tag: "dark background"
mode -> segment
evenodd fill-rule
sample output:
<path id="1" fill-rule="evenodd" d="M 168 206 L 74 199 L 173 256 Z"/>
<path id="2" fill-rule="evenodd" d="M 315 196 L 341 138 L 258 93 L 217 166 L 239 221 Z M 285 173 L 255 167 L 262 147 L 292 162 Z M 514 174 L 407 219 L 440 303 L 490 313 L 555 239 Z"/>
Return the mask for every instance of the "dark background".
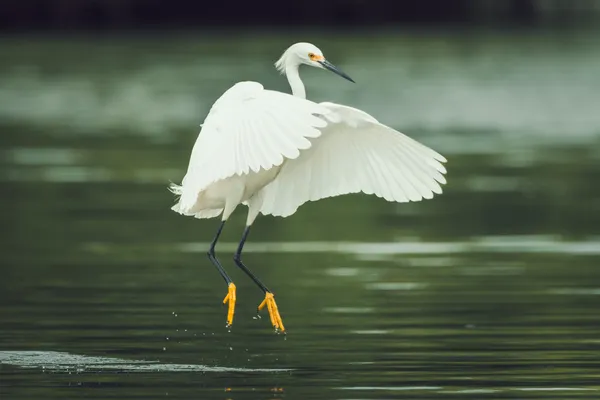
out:
<path id="1" fill-rule="evenodd" d="M 0 28 L 7 30 L 50 29 L 112 29 L 206 27 L 277 26 L 359 27 L 370 26 L 429 26 L 438 27 L 442 25 L 535 27 L 540 26 L 563 27 L 597 23 L 600 12 L 600 6 L 597 0 L 383 0 L 330 0 L 279 1 L 275 0 L 250 1 L 120 0 L 5 0 L 0 11 Z"/>

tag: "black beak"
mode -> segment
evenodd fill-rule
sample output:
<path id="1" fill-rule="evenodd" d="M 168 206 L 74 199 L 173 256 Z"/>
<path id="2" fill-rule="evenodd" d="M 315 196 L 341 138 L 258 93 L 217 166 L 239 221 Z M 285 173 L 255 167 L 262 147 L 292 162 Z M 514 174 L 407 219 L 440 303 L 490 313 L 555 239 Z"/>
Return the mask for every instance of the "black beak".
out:
<path id="1" fill-rule="evenodd" d="M 322 60 L 324 61 L 318 61 L 324 68 L 354 83 L 356 82 L 351 78 L 349 76 L 327 60 Z"/>

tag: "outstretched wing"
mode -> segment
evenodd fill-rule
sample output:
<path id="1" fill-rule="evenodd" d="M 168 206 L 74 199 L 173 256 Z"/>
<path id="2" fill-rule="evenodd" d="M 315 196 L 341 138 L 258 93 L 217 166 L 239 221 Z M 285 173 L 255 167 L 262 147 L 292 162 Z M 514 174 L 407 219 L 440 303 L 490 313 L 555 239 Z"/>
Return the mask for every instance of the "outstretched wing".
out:
<path id="1" fill-rule="evenodd" d="M 328 125 L 322 129 L 323 135 L 312 140 L 313 144 L 309 149 L 302 151 L 299 157 L 293 160 L 286 161 L 276 179 L 260 191 L 263 198 L 261 213 L 285 217 L 294 213 L 304 202 L 351 193 L 363 192 L 367 194 L 374 194 L 389 201 L 405 202 L 429 199 L 442 192 L 440 185 L 446 183 L 444 175 L 447 171 L 442 164 L 446 159 L 438 153 L 403 134 L 382 124 L 365 112 L 349 107 L 332 103 L 321 103 L 321 106 L 328 108 L 331 112 L 326 115 Z"/>
<path id="2" fill-rule="evenodd" d="M 317 116 L 327 114 L 328 108 L 313 102 L 276 91 L 264 90 L 263 86 L 256 82 L 240 82 L 229 89 L 215 102 L 204 122 L 200 133 L 193 148 L 187 173 L 179 190 L 181 195 L 179 209 L 184 210 L 193 205 L 199 191 L 205 188 L 212 183 L 229 177 L 271 168 L 282 164 L 285 159 L 294 159 L 298 157 L 301 150 L 308 149 L 311 145 L 309 138 L 317 138 L 321 133 L 319 129 L 327 126 L 327 121 Z"/>

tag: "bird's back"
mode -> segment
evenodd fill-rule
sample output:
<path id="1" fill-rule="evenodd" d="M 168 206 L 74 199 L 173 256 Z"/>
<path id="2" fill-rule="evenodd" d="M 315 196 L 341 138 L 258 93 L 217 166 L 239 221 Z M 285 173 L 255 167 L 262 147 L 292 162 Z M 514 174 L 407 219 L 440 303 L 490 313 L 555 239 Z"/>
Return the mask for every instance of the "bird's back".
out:
<path id="1" fill-rule="evenodd" d="M 256 82 L 239 82 L 229 89 L 215 102 L 204 122 L 200 133 L 193 147 L 187 172 L 181 186 L 173 185 L 172 191 L 181 196 L 176 210 L 187 215 L 195 208 L 200 193 L 217 182 L 236 176 L 244 176 L 261 171 L 267 171 L 282 165 L 284 160 L 297 158 L 302 150 L 311 147 L 310 138 L 318 137 L 321 133 L 319 129 L 325 127 L 327 122 L 318 116 L 330 111 L 311 101 L 295 97 L 288 94 L 264 89 L 262 85 Z"/>

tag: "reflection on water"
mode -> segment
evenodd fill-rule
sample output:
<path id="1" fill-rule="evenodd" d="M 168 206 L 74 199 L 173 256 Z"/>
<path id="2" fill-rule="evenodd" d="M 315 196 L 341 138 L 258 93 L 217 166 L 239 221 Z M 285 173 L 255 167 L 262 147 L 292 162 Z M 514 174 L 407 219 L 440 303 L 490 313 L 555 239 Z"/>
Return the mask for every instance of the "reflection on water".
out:
<path id="1" fill-rule="evenodd" d="M 240 372 L 271 373 L 291 371 L 283 369 L 261 369 L 212 367 L 204 365 L 186 364 L 165 364 L 157 361 L 129 360 L 110 357 L 96 357 L 49 351 L 44 352 L 38 351 L 0 351 L 0 363 L 25 368 L 40 368 L 45 372 L 74 372 L 78 373 L 89 372 L 201 372 Z"/>
<path id="2" fill-rule="evenodd" d="M 353 254 L 358 256 L 375 254 L 379 256 L 405 254 L 441 254 L 483 252 L 493 253 L 497 252 L 522 253 L 548 253 L 600 255 L 600 238 L 590 238 L 583 241 L 561 241 L 561 237 L 553 236 L 530 236 L 526 235 L 513 237 L 505 235 L 496 237 L 481 237 L 472 241 L 462 242 L 455 241 L 449 242 L 396 242 L 380 243 L 372 242 L 368 243 L 354 242 L 270 242 L 248 243 L 244 248 L 244 252 L 249 253 L 342 253 Z M 205 253 L 209 247 L 209 242 L 198 242 L 176 245 L 177 251 L 195 253 Z M 229 252 L 234 252 L 238 245 L 238 242 L 219 242 L 219 249 Z M 343 275 L 354 274 L 353 270 L 339 270 L 330 273 Z M 98 243 L 91 246 L 100 246 L 105 250 L 112 246 L 108 244 L 103 245 Z"/>
<path id="3" fill-rule="evenodd" d="M 225 310 L 221 303 L 227 289 L 204 255 L 217 223 L 181 217 L 169 210 L 174 198 L 166 189 L 168 182 L 182 176 L 198 126 L 213 100 L 236 79 L 257 79 L 269 87 L 287 89 L 270 64 L 294 37 L 248 37 L 242 49 L 235 40 L 191 35 L 166 38 L 74 41 L 46 38 L 2 38 L 3 56 L 0 66 L 0 180 L 4 189 L 0 220 L 7 233 L 0 246 L 0 397 L 10 399 L 95 397 L 100 398 L 336 399 L 451 398 L 596 399 L 600 388 L 600 321 L 596 315 L 600 300 L 600 189 L 598 100 L 600 49 L 596 36 L 501 35 L 445 35 L 391 34 L 368 38 L 326 36 L 314 39 L 330 58 L 360 82 L 353 86 L 319 71 L 304 71 L 310 98 L 353 104 L 448 155 L 449 182 L 442 197 L 427 202 L 397 205 L 367 196 L 354 195 L 307 204 L 292 218 L 259 218 L 247 244 L 247 263 L 275 292 L 289 334 L 274 335 L 267 318 L 255 319 L 262 295 L 230 261 L 245 220 L 237 215 L 227 225 L 217 252 L 238 286 L 238 305 L 232 330 L 225 329 Z"/>

